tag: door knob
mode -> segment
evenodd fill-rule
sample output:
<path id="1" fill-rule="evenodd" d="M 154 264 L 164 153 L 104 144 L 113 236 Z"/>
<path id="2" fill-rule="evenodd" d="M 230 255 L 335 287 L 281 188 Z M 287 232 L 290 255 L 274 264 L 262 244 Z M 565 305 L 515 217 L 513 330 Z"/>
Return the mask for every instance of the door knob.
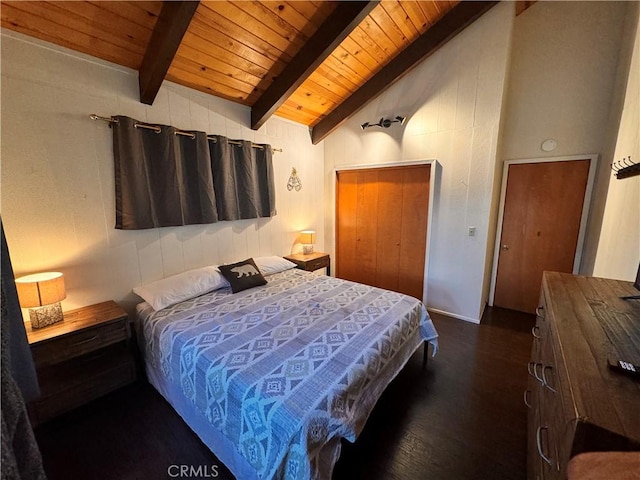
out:
<path id="1" fill-rule="evenodd" d="M 501 250 L 507 251 L 505 250 L 509 250 L 509 246 L 505 244 L 503 244 L 501 248 L 503 249 Z"/>

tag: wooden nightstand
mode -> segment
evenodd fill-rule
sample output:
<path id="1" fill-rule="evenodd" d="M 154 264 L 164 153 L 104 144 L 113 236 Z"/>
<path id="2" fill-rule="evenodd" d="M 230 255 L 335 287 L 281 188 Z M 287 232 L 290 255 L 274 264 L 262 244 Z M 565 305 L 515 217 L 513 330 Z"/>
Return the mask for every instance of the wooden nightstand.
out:
<path id="1" fill-rule="evenodd" d="M 38 376 L 42 396 L 28 405 L 30 417 L 34 425 L 45 421 L 132 382 L 136 380 L 136 368 L 131 346 L 131 332 L 126 312 L 112 300 L 97 304 L 65 312 L 63 321 L 40 329 L 32 329 L 30 325 L 26 324 L 27 335 Z"/>
<path id="2" fill-rule="evenodd" d="M 314 271 L 322 268 L 326 268 L 327 276 L 330 276 L 330 257 L 328 253 L 319 252 L 315 252 L 307 255 L 301 254 L 294 254 L 286 256 L 284 258 L 296 264 L 298 268 L 307 271 Z"/>

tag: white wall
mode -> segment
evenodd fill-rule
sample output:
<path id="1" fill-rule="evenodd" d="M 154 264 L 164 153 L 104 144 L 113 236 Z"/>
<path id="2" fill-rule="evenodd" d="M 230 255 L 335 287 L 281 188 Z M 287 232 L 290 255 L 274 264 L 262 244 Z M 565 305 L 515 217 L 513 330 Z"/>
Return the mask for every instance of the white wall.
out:
<path id="1" fill-rule="evenodd" d="M 617 180 L 610 171 L 610 181 L 593 275 L 601 277 L 632 281 L 636 278 L 636 274 L 640 257 L 640 176 Z M 635 27 L 631 34 L 635 39 L 624 100 L 624 105 L 613 159 L 619 161 L 630 156 L 635 163 L 640 163 L 640 23 L 637 15 L 626 18 L 631 27 Z"/>
<path id="2" fill-rule="evenodd" d="M 251 255 L 288 253 L 295 247 L 296 231 L 314 227 L 318 232 L 317 250 L 334 251 L 334 170 L 337 166 L 390 163 L 435 158 L 444 166 L 432 221 L 432 242 L 427 304 L 432 308 L 477 322 L 487 296 L 487 275 L 495 229 L 496 192 L 503 159 L 543 156 L 538 145 L 547 137 L 557 138 L 559 146 L 551 155 L 606 152 L 613 123 L 616 127 L 615 82 L 624 23 L 635 2 L 538 2 L 515 20 L 513 48 L 510 41 L 514 24 L 512 2 L 502 2 L 372 102 L 318 146 L 311 146 L 307 128 L 275 117 L 256 133 L 248 128 L 250 109 L 166 82 L 152 107 L 139 104 L 136 72 L 2 30 L 1 211 L 16 274 L 55 269 L 65 272 L 69 294 L 62 307 L 68 309 L 112 298 L 131 308 L 137 299 L 130 291 L 133 286 L 198 266 L 235 260 Z M 272 219 L 128 232 L 113 230 L 114 212 L 111 133 L 106 124 L 87 119 L 90 112 L 106 116 L 116 114 L 267 143 L 285 151 L 274 156 L 278 215 Z M 639 211 L 621 207 L 638 204 L 638 178 L 612 181 L 601 239 L 599 225 L 591 227 L 593 258 L 599 241 L 597 275 L 626 278 L 637 269 Z M 638 95 L 631 90 L 626 97 L 615 159 L 628 155 L 638 161 Z M 359 130 L 360 123 L 398 114 L 408 115 L 408 124 L 383 130 Z M 297 168 L 304 186 L 301 192 L 288 192 L 285 186 L 292 166 Z M 600 201 L 603 211 L 609 174 L 601 170 Z M 628 86 L 638 85 L 637 35 L 634 63 Z M 631 247 L 631 258 L 615 249 L 621 239 Z M 467 226 L 476 226 L 476 237 L 467 237 Z M 502 101 L 509 75 L 509 101 Z M 499 135 L 501 121 L 505 134 Z"/>
<path id="3" fill-rule="evenodd" d="M 160 90 L 153 106 L 145 106 L 139 102 L 136 72 L 72 52 L 7 31 L 2 31 L 1 138 L 1 214 L 16 275 L 57 269 L 65 274 L 68 297 L 62 304 L 65 310 L 113 298 L 130 310 L 138 298 L 130 291 L 134 286 L 200 266 L 240 260 L 249 256 L 290 254 L 294 247 L 298 231 L 309 227 L 318 230 L 316 250 L 323 250 L 323 145 L 312 146 L 307 127 L 276 118 L 271 119 L 257 132 L 251 131 L 249 108 L 166 82 Z M 183 129 L 196 129 L 271 145 L 285 151 L 274 155 L 277 215 L 270 219 L 223 222 L 211 225 L 132 231 L 115 230 L 112 136 L 108 124 L 88 119 L 90 113 L 106 116 L 122 114 L 144 121 L 170 124 Z M 286 185 L 292 167 L 296 167 L 303 185 L 301 192 L 287 190 Z"/>
<path id="4" fill-rule="evenodd" d="M 546 1 L 536 3 L 515 19 L 511 64 L 503 134 L 501 140 L 501 159 L 506 160 L 591 154 L 600 154 L 581 264 L 580 272 L 586 274 L 592 273 L 610 174 L 609 166 L 621 111 L 623 91 L 619 92 L 617 80 L 622 50 L 625 19 L 637 6 L 637 2 Z M 540 146 L 545 139 L 556 139 L 557 149 L 545 153 Z"/>
<path id="5" fill-rule="evenodd" d="M 374 99 L 344 125 L 325 139 L 325 243 L 330 252 L 334 252 L 335 190 L 335 168 L 351 165 L 384 164 L 422 159 L 436 159 L 442 166 L 441 185 L 436 195 L 432 223 L 427 306 L 432 309 L 445 312 L 457 317 L 478 322 L 486 299 L 483 284 L 498 135 L 513 18 L 513 2 L 505 2 L 496 6 L 386 91 Z M 385 130 L 371 129 L 362 132 L 359 124 L 394 115 L 408 115 L 406 126 L 394 125 Z M 476 226 L 476 237 L 467 236 L 467 226 Z"/>

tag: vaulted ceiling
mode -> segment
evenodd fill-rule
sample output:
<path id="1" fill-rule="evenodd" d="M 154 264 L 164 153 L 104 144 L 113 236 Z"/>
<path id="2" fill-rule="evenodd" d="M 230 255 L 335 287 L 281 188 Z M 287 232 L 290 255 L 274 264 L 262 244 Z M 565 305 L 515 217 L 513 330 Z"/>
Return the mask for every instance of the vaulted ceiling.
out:
<path id="1" fill-rule="evenodd" d="M 158 1 L 1 1 L 1 26 L 136 70 L 139 76 L 141 102 L 151 105 L 164 79 L 251 107 L 251 127 L 257 129 L 273 114 L 310 126 L 312 142 L 317 143 L 397 79 L 490 8 L 497 2 L 447 0 L 410 1 L 406 0 L 354 1 L 202 1 L 198 2 Z"/>

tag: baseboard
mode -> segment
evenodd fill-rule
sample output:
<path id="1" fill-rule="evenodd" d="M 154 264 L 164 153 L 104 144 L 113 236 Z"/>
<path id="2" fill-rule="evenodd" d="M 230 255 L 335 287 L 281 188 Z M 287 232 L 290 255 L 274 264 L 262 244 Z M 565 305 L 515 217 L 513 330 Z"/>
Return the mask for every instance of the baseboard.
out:
<path id="1" fill-rule="evenodd" d="M 450 317 L 466 321 L 472 323 L 476 324 L 480 324 L 480 319 L 477 319 L 460 315 L 445 311 L 433 308 L 427 307 L 427 312 L 432 312 Z"/>

